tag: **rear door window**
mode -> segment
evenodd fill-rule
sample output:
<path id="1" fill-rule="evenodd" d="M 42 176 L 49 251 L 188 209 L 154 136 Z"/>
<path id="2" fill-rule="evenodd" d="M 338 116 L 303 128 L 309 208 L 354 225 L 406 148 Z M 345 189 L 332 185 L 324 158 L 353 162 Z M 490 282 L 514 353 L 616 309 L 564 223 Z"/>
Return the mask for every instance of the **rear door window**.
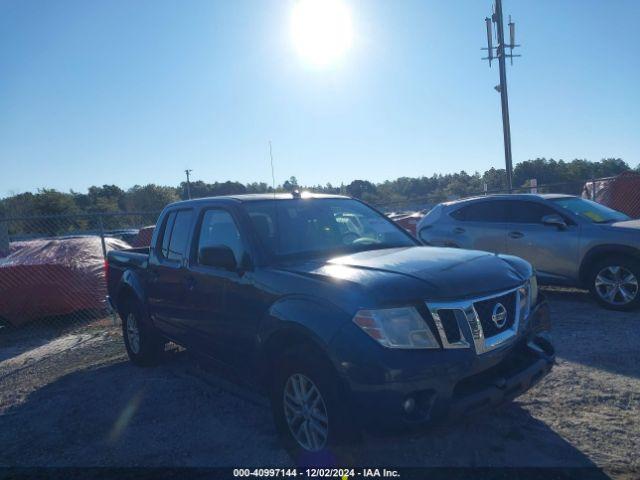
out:
<path id="1" fill-rule="evenodd" d="M 192 210 L 179 210 L 168 214 L 162 241 L 161 256 L 169 260 L 176 261 L 180 261 L 184 258 L 191 227 L 191 223 L 193 215 Z"/>
<path id="2" fill-rule="evenodd" d="M 451 213 L 452 217 L 459 221 L 472 222 L 507 223 L 507 201 L 481 201 L 463 207 Z"/>
<path id="3" fill-rule="evenodd" d="M 171 211 L 167 216 L 167 218 L 164 224 L 164 227 L 162 235 L 162 244 L 160 253 L 162 257 L 166 258 L 168 253 L 169 248 L 169 244 L 171 237 L 171 233 L 173 229 L 174 224 L 176 215 L 176 211 Z"/>

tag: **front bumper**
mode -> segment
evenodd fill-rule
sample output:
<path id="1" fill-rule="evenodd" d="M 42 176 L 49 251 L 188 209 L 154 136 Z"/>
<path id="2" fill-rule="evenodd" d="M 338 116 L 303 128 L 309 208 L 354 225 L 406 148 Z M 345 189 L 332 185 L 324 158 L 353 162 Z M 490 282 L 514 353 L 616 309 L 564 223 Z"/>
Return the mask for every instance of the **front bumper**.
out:
<path id="1" fill-rule="evenodd" d="M 550 325 L 548 304 L 542 300 L 532 311 L 526 325 L 516 341 L 494 351 L 478 355 L 472 349 L 460 350 L 394 351 L 375 346 L 378 354 L 375 360 L 346 339 L 341 342 L 350 343 L 350 355 L 345 351 L 339 340 L 334 347 L 343 354 L 340 365 L 354 416 L 363 429 L 402 429 L 424 426 L 442 421 L 464 417 L 513 399 L 525 392 L 550 372 L 555 360 L 555 352 L 546 335 Z"/>
<path id="2" fill-rule="evenodd" d="M 537 337 L 526 345 L 528 352 L 519 352 L 518 356 L 507 360 L 497 368 L 478 378 L 471 379 L 465 386 L 468 390 L 462 389 L 459 396 L 452 398 L 452 403 L 449 409 L 449 416 L 457 418 L 466 416 L 513 399 L 524 393 L 551 371 L 555 358 L 551 344 L 544 338 Z M 537 351 L 541 342 L 544 346 L 542 352 Z M 509 366 L 510 361 L 515 363 Z M 530 347 L 533 342 L 535 347 Z"/>

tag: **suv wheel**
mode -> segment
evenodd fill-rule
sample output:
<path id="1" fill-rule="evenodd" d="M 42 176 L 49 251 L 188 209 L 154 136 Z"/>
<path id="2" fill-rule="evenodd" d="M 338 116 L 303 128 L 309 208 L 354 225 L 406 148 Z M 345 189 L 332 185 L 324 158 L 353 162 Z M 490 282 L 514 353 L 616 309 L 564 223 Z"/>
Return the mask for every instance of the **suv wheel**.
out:
<path id="1" fill-rule="evenodd" d="M 610 309 L 625 311 L 640 307 L 640 261 L 629 258 L 612 256 L 597 262 L 594 266 L 589 281 L 590 291 L 599 303 Z"/>
<path id="2" fill-rule="evenodd" d="M 121 312 L 123 337 L 127 353 L 131 361 L 135 364 L 141 366 L 151 366 L 158 363 L 164 350 L 165 343 L 162 339 L 147 322 L 144 321 L 143 313 L 137 303 L 131 302 L 124 307 Z"/>
<path id="3" fill-rule="evenodd" d="M 309 346 L 289 351 L 277 362 L 276 371 L 271 387 L 271 403 L 276 426 L 285 445 L 296 462 L 314 464 L 327 461 L 327 454 L 336 455 L 336 448 L 357 440 L 358 433 L 349 414 L 345 400 L 341 399 L 338 379 L 329 362 L 320 353 L 312 353 Z"/>

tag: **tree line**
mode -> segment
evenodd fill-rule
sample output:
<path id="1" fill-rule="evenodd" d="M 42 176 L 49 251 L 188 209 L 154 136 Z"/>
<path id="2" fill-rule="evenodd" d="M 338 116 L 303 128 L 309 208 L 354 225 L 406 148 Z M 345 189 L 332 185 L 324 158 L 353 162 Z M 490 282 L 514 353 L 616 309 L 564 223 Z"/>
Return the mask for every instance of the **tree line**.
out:
<path id="1" fill-rule="evenodd" d="M 263 182 L 245 184 L 233 181 L 209 183 L 199 180 L 190 182 L 189 189 L 184 181 L 177 186 L 137 185 L 125 190 L 115 185 L 91 186 L 86 193 L 72 191 L 65 192 L 44 188 L 34 193 L 28 192 L 13 195 L 0 200 L 0 217 L 25 217 L 49 215 L 88 215 L 85 219 L 67 220 L 59 219 L 53 232 L 100 228 L 92 214 L 103 213 L 149 212 L 155 214 L 169 203 L 188 198 L 188 189 L 192 198 L 236 194 L 274 192 L 273 187 Z M 504 191 L 506 184 L 506 174 L 504 169 L 491 168 L 483 173 L 476 172 L 471 174 L 463 171 L 457 173 L 435 174 L 429 177 L 403 177 L 378 183 L 362 179 L 355 180 L 346 185 L 303 185 L 293 176 L 275 187 L 276 191 L 282 192 L 297 189 L 324 193 L 343 194 L 359 198 L 388 210 L 426 208 L 441 201 L 490 192 Z M 579 159 L 568 161 L 540 158 L 517 163 L 514 170 L 514 186 L 527 187 L 530 179 L 537 179 L 538 185 L 552 185 L 541 190 L 580 194 L 585 182 L 590 179 L 613 176 L 633 168 L 620 158 L 607 158 L 595 162 Z M 122 216 L 104 216 L 102 227 L 106 229 L 124 228 L 137 222 L 148 223 L 152 220 Z M 10 230 L 26 231 L 34 230 L 33 221 L 23 220 Z M 640 164 L 635 170 L 640 172 Z"/>

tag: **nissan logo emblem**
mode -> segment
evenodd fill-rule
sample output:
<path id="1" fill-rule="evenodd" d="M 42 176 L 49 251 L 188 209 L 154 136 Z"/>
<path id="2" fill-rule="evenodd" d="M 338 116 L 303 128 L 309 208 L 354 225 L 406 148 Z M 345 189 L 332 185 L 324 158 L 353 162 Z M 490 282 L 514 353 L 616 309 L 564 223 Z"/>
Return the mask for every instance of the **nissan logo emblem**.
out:
<path id="1" fill-rule="evenodd" d="M 492 312 L 492 316 L 491 318 L 496 327 L 500 329 L 506 324 L 507 320 L 507 309 L 501 303 L 497 303 L 494 307 Z"/>

